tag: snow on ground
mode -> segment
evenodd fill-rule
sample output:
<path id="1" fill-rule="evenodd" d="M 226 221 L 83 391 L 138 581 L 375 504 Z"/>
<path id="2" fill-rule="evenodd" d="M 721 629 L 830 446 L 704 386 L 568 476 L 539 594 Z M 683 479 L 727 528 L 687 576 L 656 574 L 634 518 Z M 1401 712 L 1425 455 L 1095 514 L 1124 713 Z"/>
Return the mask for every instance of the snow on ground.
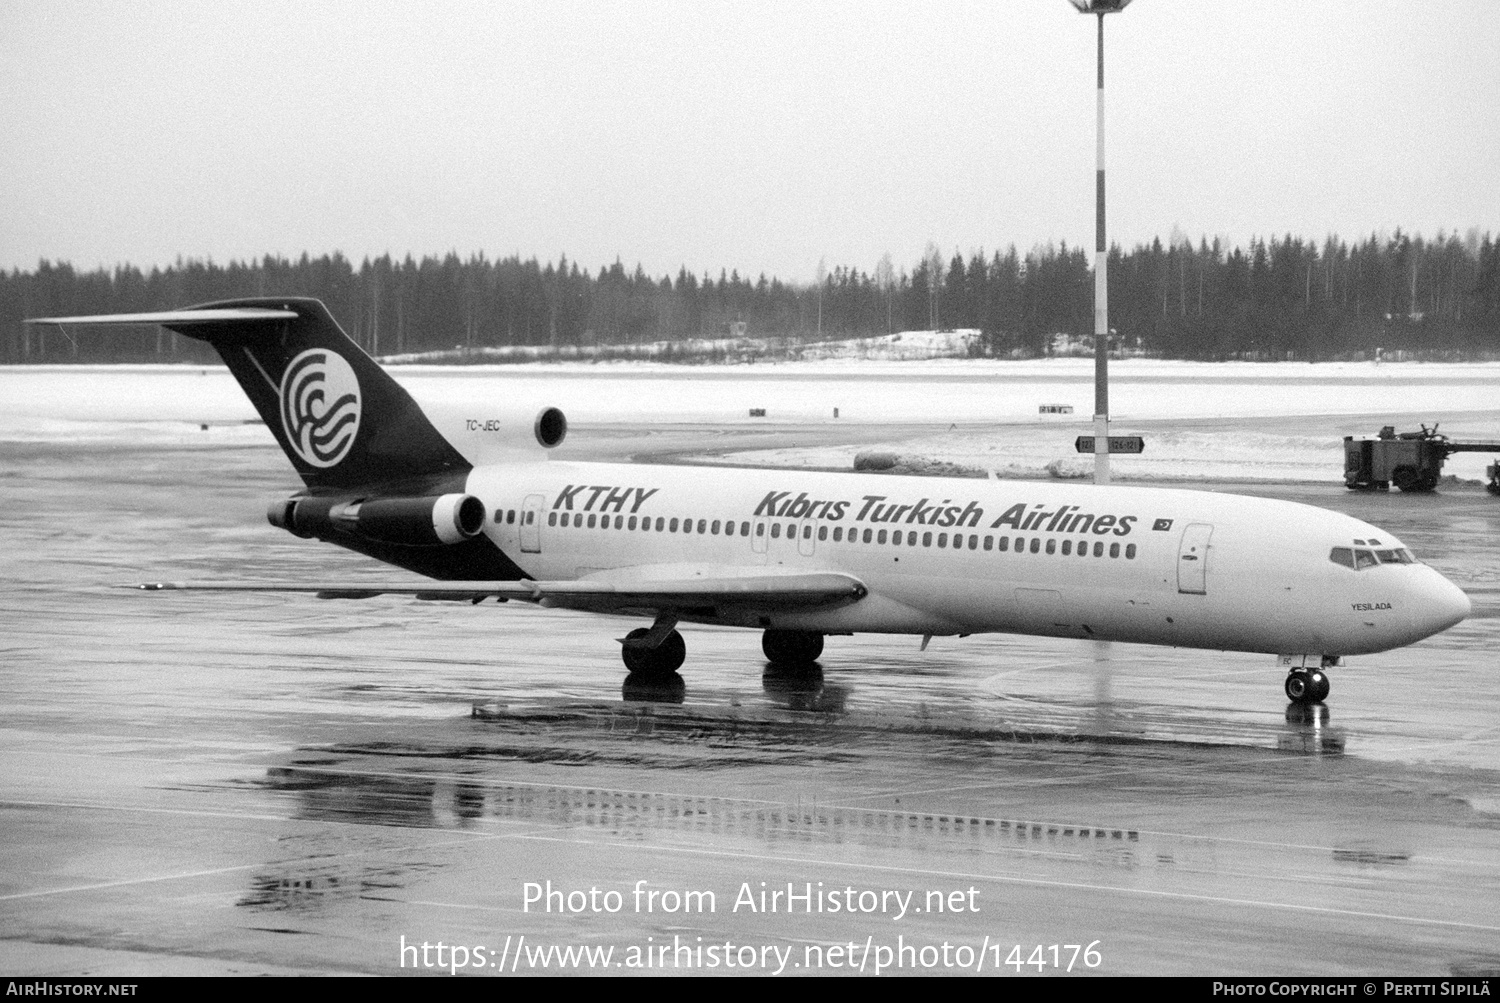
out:
<path id="1" fill-rule="evenodd" d="M 482 417 L 500 403 L 556 404 L 576 427 L 597 424 L 699 423 L 748 426 L 836 421 L 842 424 L 951 424 L 949 431 L 874 446 L 767 451 L 723 457 L 724 461 L 849 467 L 859 449 L 879 448 L 1016 476 L 1087 476 L 1093 462 L 1072 452 L 1073 436 L 1086 433 L 1093 400 L 1091 359 L 872 361 L 851 358 L 752 365 L 683 367 L 648 363 L 393 367 L 392 373 L 426 406 Z M 1115 434 L 1145 433 L 1147 453 L 1115 460 L 1118 478 L 1336 480 L 1341 476 L 1341 436 L 1374 434 L 1386 421 L 1406 430 L 1445 414 L 1444 432 L 1468 438 L 1500 439 L 1500 364 L 1358 363 L 1195 363 L 1126 358 L 1111 364 L 1111 404 Z M 236 385 L 223 368 L 173 366 L 0 367 L 0 441 L 98 440 L 137 443 L 269 443 L 268 436 Z M 1477 481 L 1492 457 L 1460 453 L 1449 460 L 1445 472 Z M 1038 415 L 1041 405 L 1069 405 L 1073 415 Z"/>
<path id="2" fill-rule="evenodd" d="M 1304 435 L 1237 430 L 1219 432 L 1146 430 L 1146 453 L 1112 458 L 1112 474 L 1115 480 L 1191 481 L 1214 480 L 1323 481 L 1341 478 L 1343 459 L 1341 438 L 1330 434 Z M 956 430 L 940 435 L 856 447 L 767 450 L 725 456 L 725 462 L 848 468 L 860 452 L 886 452 L 956 465 L 1004 478 L 1020 477 L 1091 478 L 1093 457 L 1074 452 L 1074 437 L 1091 431 L 1071 426 L 1037 429 L 1022 426 L 999 430 Z"/>

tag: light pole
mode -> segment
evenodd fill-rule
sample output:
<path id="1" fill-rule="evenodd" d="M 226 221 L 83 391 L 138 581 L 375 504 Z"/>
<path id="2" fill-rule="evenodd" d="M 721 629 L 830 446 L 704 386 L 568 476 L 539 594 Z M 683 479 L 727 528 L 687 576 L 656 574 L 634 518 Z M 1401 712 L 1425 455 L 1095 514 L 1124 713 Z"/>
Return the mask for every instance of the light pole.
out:
<path id="1" fill-rule="evenodd" d="M 1094 419 L 1095 484 L 1108 484 L 1110 479 L 1108 382 L 1108 340 L 1107 251 L 1105 217 L 1104 93 L 1104 15 L 1124 10 L 1131 0 L 1068 0 L 1080 13 L 1097 15 L 1098 25 L 1097 87 L 1096 196 L 1096 232 L 1094 318 L 1095 360 L 1095 396 Z"/>

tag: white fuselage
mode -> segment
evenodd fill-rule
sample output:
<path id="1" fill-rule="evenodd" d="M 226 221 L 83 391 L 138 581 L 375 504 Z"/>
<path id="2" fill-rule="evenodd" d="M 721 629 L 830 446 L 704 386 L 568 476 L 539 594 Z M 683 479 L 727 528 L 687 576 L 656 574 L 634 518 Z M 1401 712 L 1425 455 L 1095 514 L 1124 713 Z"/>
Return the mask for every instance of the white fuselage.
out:
<path id="1" fill-rule="evenodd" d="M 489 510 L 485 533 L 532 578 L 555 580 L 722 574 L 724 568 L 754 568 L 763 573 L 844 572 L 866 583 L 868 597 L 840 608 L 787 612 L 743 622 L 709 611 L 683 619 L 825 633 L 882 632 L 939 635 L 1002 632 L 1276 653 L 1339 655 L 1380 651 L 1411 643 L 1459 622 L 1470 610 L 1466 595 L 1421 563 L 1383 563 L 1357 569 L 1331 559 L 1332 548 L 1405 549 L 1391 534 L 1346 515 L 1289 502 L 1191 490 L 727 468 L 528 461 L 475 467 L 466 486 Z"/>

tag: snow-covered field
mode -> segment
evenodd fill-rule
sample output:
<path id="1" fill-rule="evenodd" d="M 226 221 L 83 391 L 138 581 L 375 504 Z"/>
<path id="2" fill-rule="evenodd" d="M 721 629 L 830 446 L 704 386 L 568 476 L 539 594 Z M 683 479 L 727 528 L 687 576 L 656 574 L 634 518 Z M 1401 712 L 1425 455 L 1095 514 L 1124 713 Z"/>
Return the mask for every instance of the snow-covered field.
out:
<path id="1" fill-rule="evenodd" d="M 1092 360 L 1060 359 L 1013 362 L 966 360 L 892 361 L 836 359 L 759 365 L 678 367 L 645 363 L 469 367 L 405 366 L 390 370 L 421 402 L 435 408 L 475 411 L 507 401 L 559 405 L 575 425 L 681 423 L 750 426 L 783 423 L 929 424 L 939 429 L 862 447 L 789 449 L 725 457 L 731 461 L 847 467 L 860 449 L 878 448 L 953 462 L 1011 476 L 1081 476 L 1092 462 L 1071 450 L 1092 412 Z M 1373 434 L 1385 422 L 1405 430 L 1441 417 L 1444 431 L 1465 438 L 1500 439 L 1500 364 L 1246 363 L 1206 364 L 1130 359 L 1111 363 L 1111 407 L 1116 435 L 1139 431 L 1148 438 L 1145 455 L 1115 460 L 1120 479 L 1247 479 L 1336 481 L 1341 477 L 1341 436 Z M 0 441 L 94 440 L 160 444 L 269 443 L 269 437 L 225 369 L 209 367 L 118 366 L 114 367 L 0 367 Z M 1477 481 L 1491 457 L 1461 453 L 1450 459 L 1445 472 Z M 1038 415 L 1041 405 L 1070 405 L 1073 415 Z"/>

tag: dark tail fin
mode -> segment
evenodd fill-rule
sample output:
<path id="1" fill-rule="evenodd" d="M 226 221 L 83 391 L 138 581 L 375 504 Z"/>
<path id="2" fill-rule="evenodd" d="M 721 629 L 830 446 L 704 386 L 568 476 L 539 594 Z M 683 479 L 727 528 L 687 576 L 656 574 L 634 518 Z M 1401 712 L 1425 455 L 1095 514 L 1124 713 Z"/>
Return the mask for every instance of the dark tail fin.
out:
<path id="1" fill-rule="evenodd" d="M 216 302 L 161 315 L 159 323 L 176 332 L 208 342 L 217 350 L 309 488 L 334 490 L 466 472 L 470 465 L 432 425 L 411 396 L 345 334 L 321 302 L 304 298 L 258 298 Z"/>

